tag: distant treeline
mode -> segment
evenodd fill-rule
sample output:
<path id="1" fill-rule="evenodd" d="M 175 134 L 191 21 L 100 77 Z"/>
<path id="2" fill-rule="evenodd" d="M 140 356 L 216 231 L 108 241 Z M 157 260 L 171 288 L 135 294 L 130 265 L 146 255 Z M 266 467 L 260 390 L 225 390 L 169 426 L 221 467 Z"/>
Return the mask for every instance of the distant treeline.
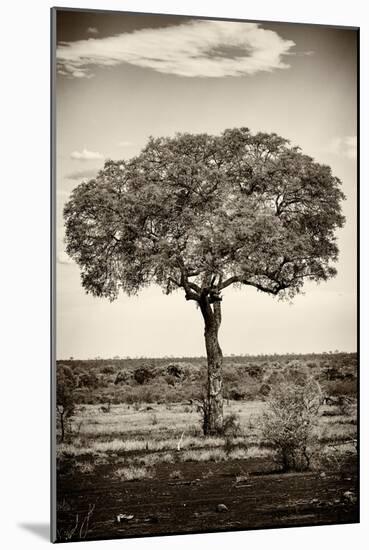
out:
<path id="1" fill-rule="evenodd" d="M 166 358 L 135 358 L 115 359 L 65 360 L 57 362 L 57 373 L 61 369 L 68 369 L 70 381 L 73 379 L 73 392 L 77 403 L 91 403 L 179 402 L 200 399 L 206 385 L 207 370 L 205 357 Z M 303 374 L 309 374 L 319 381 L 325 394 L 330 395 L 348 395 L 355 396 L 357 385 L 357 353 L 324 353 L 322 354 L 299 354 L 244 356 L 229 356 L 224 358 L 223 375 L 223 394 L 226 399 L 237 400 L 247 400 L 264 399 L 268 394 L 272 386 L 282 377 L 288 376 L 296 379 Z"/>
<path id="2" fill-rule="evenodd" d="M 197 364 L 206 362 L 206 356 L 182 357 L 165 356 L 160 358 L 140 357 L 122 357 L 104 358 L 76 359 L 72 357 L 65 359 L 58 360 L 56 364 L 63 364 L 73 366 L 86 366 L 90 364 L 94 367 L 100 367 L 108 365 L 120 366 L 147 363 L 154 365 L 159 365 L 170 362 L 178 362 L 192 364 Z M 252 354 L 224 356 L 223 360 L 224 364 L 240 363 L 245 364 L 250 361 L 260 362 L 265 361 L 289 361 L 293 360 L 314 361 L 330 360 L 339 361 L 351 361 L 356 360 L 357 356 L 357 352 L 324 352 L 322 353 L 314 353 L 300 354 L 296 353 L 278 354 L 262 354 L 252 355 Z"/>

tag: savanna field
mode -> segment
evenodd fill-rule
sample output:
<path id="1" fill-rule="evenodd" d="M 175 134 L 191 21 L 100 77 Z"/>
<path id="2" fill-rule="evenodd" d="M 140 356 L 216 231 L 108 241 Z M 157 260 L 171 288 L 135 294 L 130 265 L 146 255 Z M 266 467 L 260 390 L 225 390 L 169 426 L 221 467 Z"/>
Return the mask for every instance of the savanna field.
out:
<path id="1" fill-rule="evenodd" d="M 224 431 L 220 436 L 204 437 L 203 432 L 204 389 L 206 382 L 206 358 L 188 358 L 87 360 L 58 361 L 58 406 L 57 481 L 58 541 L 175 533 L 353 522 L 357 520 L 357 355 L 345 353 L 327 353 L 306 355 L 224 357 Z M 293 408 L 277 390 L 282 387 L 296 388 L 302 397 L 302 408 Z M 305 387 L 313 388 L 308 401 Z M 292 438 L 298 429 L 299 445 Z"/>

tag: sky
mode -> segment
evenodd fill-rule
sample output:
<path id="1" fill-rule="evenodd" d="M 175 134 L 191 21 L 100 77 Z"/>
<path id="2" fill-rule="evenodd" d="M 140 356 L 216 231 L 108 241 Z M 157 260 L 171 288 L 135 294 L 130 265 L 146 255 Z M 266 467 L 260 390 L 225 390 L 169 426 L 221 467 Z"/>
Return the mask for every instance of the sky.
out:
<path id="1" fill-rule="evenodd" d="M 325 284 L 305 283 L 304 294 L 294 298 L 293 303 L 282 302 L 249 287 L 241 290 L 228 288 L 223 293 L 223 319 L 219 337 L 224 354 L 301 353 L 331 351 L 356 351 L 356 171 L 356 96 L 356 32 L 350 29 L 287 23 L 214 21 L 170 16 L 83 12 L 63 10 L 57 13 L 56 149 L 57 267 L 57 358 L 196 356 L 205 354 L 202 320 L 194 302 L 187 302 L 181 292 L 166 296 L 154 285 L 134 297 L 122 295 L 114 302 L 87 295 L 81 286 L 79 268 L 65 253 L 62 210 L 71 192 L 82 180 L 94 177 L 106 159 L 128 159 L 139 153 L 150 136 L 172 136 L 177 132 L 218 134 L 227 128 L 247 126 L 252 131 L 276 132 L 319 162 L 330 165 L 334 175 L 340 178 L 346 198 L 342 208 L 347 223 L 338 233 L 339 258 L 336 277 Z"/>

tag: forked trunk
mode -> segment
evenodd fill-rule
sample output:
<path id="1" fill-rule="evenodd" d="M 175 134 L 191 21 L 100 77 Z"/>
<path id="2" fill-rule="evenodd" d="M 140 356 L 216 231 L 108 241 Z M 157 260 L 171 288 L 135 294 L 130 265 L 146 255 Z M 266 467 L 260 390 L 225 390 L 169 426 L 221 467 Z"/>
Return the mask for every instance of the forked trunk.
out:
<path id="1" fill-rule="evenodd" d="M 223 406 L 222 383 L 222 361 L 223 363 L 222 352 L 218 340 L 218 333 L 221 320 L 221 315 L 220 302 L 214 303 L 212 308 L 206 299 L 206 303 L 201 306 L 202 311 L 205 323 L 205 332 L 204 330 L 208 367 L 207 394 L 204 410 L 204 435 L 218 435 L 222 433 L 223 429 Z"/>

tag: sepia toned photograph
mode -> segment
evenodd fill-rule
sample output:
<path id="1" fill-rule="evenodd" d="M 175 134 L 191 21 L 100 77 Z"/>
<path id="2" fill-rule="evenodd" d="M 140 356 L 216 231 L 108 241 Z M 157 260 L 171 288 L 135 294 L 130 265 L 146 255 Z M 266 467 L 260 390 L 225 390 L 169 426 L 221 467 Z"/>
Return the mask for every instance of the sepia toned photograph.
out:
<path id="1" fill-rule="evenodd" d="M 52 541 L 67 542 L 134 537 L 357 523 L 359 519 L 358 468 L 358 258 L 357 208 L 358 198 L 357 136 L 358 132 L 358 28 L 306 24 L 56 8 L 52 9 L 52 132 L 54 267 L 52 394 Z"/>

